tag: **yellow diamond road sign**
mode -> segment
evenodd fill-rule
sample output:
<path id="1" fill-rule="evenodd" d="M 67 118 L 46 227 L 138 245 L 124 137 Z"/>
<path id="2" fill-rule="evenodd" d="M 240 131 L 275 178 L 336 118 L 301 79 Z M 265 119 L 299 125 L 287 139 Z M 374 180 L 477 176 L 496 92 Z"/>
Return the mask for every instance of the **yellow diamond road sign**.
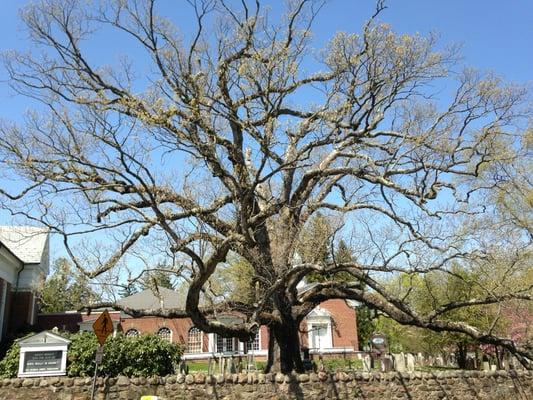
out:
<path id="1" fill-rule="evenodd" d="M 93 330 L 96 335 L 100 345 L 103 345 L 106 339 L 113 331 L 113 323 L 108 311 L 106 309 L 96 320 L 93 324 Z"/>

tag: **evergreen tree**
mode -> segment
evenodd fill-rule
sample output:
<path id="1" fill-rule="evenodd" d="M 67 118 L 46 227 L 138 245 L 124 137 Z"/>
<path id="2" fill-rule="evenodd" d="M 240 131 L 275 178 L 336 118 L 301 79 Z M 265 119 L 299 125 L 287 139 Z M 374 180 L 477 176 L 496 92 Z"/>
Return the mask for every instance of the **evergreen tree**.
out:
<path id="1" fill-rule="evenodd" d="M 59 258 L 54 263 L 52 267 L 53 272 L 48 279 L 44 281 L 39 289 L 40 297 L 39 296 L 40 311 L 44 313 L 64 312 L 70 310 L 76 310 L 91 303 L 99 300 L 99 297 L 95 291 L 91 289 L 87 277 L 74 270 L 72 265 L 66 258 Z"/>

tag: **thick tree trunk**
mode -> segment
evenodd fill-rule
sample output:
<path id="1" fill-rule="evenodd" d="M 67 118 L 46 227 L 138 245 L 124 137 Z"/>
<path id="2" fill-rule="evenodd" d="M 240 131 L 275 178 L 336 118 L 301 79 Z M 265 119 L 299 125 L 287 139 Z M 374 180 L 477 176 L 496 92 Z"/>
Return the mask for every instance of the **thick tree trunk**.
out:
<path id="1" fill-rule="evenodd" d="M 268 354 L 267 363 L 265 368 L 265 372 L 280 372 L 280 355 L 279 346 L 276 342 L 274 334 L 273 329 L 269 327 L 268 331 L 269 335 L 268 350 Z"/>
<path id="2" fill-rule="evenodd" d="M 467 365 L 467 345 L 466 345 L 462 343 L 457 343 L 456 346 L 457 347 L 456 360 L 459 368 L 462 369 L 466 369 Z"/>
<path id="3" fill-rule="evenodd" d="M 295 320 L 294 323 L 278 327 L 270 327 L 269 332 L 269 340 L 268 359 L 266 368 L 266 372 L 280 372 L 286 374 L 294 371 L 299 372 L 303 372 L 304 370 L 300 352 L 300 344 L 298 327 Z"/>

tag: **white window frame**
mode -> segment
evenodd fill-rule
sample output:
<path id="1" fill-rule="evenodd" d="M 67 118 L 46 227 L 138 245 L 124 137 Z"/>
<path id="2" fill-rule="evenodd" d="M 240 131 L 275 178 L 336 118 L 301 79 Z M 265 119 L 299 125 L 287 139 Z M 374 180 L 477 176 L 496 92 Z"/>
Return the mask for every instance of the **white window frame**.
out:
<path id="1" fill-rule="evenodd" d="M 124 336 L 127 337 L 139 337 L 141 333 L 137 328 L 132 327 L 125 331 Z M 134 335 L 128 335 L 128 332 L 134 332 L 132 331 L 138 332 Z"/>
<path id="2" fill-rule="evenodd" d="M 187 354 L 195 354 L 202 353 L 203 351 L 203 338 L 204 334 L 203 333 L 200 329 L 193 326 L 187 332 L 187 341 L 186 350 Z M 199 351 L 195 351 L 191 352 L 189 349 L 190 334 L 192 330 L 197 330 L 200 338 L 199 345 Z M 194 343 L 197 345 L 198 343 L 199 342 Z"/>
<path id="3" fill-rule="evenodd" d="M 232 337 L 227 338 L 217 334 L 214 335 L 214 340 L 215 352 L 218 353 L 237 353 L 239 350 L 239 345 L 236 340 L 236 338 Z M 219 348 L 219 339 L 222 340 L 222 349 Z M 228 343 L 231 343 L 231 350 L 228 350 Z"/>
<path id="4" fill-rule="evenodd" d="M 166 326 L 161 326 L 156 333 L 159 338 L 167 340 L 168 339 L 169 343 L 172 343 L 173 333 L 172 329 Z M 164 330 L 165 330 L 169 332 L 169 334 L 168 338 L 161 336 L 161 331 Z"/>
<path id="5" fill-rule="evenodd" d="M 261 331 L 260 328 L 256 334 L 255 338 L 251 341 L 246 342 L 246 348 L 247 352 L 255 352 L 261 350 Z M 257 348 L 254 348 L 253 344 L 257 343 Z"/>

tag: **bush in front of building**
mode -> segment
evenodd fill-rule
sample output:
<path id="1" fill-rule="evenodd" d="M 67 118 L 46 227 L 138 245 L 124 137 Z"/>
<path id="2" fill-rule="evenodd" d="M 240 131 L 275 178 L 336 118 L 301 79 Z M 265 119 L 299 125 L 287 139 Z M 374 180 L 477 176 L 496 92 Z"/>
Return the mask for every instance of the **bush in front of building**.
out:
<path id="1" fill-rule="evenodd" d="M 15 342 L 8 350 L 2 360 L 0 360 L 0 378 L 9 378 L 16 377 L 18 372 L 19 360 L 19 347 Z"/>
<path id="2" fill-rule="evenodd" d="M 155 335 L 141 335 L 137 337 L 128 337 L 120 334 L 113 338 L 109 337 L 104 346 L 104 356 L 98 371 L 98 376 L 113 376 L 124 375 L 129 377 L 138 376 L 164 376 L 174 373 L 180 360 L 183 350 L 181 346 L 167 341 Z M 67 363 L 67 375 L 73 377 L 82 377 L 94 375 L 96 350 L 98 345 L 97 339 L 93 333 L 84 332 L 73 334 L 62 334 L 71 340 L 68 350 Z M 19 355 L 19 346 L 15 341 L 8 351 L 4 359 L 0 361 L 0 378 L 7 378 L 16 377 L 18 371 Z"/>

